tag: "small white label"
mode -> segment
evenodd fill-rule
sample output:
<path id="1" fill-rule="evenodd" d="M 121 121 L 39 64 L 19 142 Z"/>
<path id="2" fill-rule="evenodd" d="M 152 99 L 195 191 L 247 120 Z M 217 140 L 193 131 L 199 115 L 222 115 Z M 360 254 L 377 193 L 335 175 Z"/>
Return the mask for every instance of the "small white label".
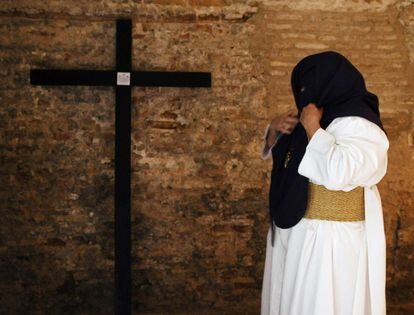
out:
<path id="1" fill-rule="evenodd" d="M 130 72 L 117 72 L 117 85 L 130 85 Z"/>

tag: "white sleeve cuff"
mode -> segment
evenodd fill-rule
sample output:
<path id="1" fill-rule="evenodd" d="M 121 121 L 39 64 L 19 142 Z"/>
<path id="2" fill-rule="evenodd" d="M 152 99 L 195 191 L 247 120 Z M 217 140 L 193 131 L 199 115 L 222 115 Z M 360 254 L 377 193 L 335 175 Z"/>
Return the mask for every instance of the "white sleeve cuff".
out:
<path id="1" fill-rule="evenodd" d="M 266 139 L 269 131 L 270 125 L 269 123 L 266 127 L 264 134 L 262 137 L 263 142 L 262 143 L 261 158 L 265 160 L 266 159 L 270 157 L 271 155 L 272 148 L 273 148 L 281 134 L 282 133 L 278 133 L 273 144 L 269 147 L 266 144 Z"/>
<path id="2" fill-rule="evenodd" d="M 309 149 L 317 151 L 321 153 L 322 154 L 327 154 L 329 150 L 331 150 L 332 145 L 335 143 L 335 137 L 331 134 L 321 127 L 319 128 L 318 128 L 309 141 L 306 149 Z"/>

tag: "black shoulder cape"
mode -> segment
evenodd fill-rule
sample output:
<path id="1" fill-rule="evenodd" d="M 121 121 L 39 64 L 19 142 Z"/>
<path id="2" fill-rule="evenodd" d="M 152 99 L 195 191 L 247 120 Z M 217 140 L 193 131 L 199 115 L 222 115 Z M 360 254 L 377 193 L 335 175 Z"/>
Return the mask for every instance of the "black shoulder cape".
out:
<path id="1" fill-rule="evenodd" d="M 376 124 L 387 134 L 382 124 L 380 117 L 378 97 L 366 89 L 364 78 L 358 70 L 347 58 L 335 51 L 326 51 L 307 56 L 300 60 L 293 69 L 291 75 L 291 86 L 299 116 L 302 109 L 310 103 L 315 103 L 317 107 L 323 106 L 324 110 L 320 123 L 324 130 L 334 118 L 346 116 L 358 116 L 363 117 Z M 269 219 L 272 231 L 272 247 L 274 243 L 274 228 L 273 223 L 280 228 L 289 228 L 297 224 L 304 215 L 307 207 L 308 178 L 298 174 L 298 167 L 305 152 L 308 141 L 305 129 L 299 121 L 291 134 L 282 134 L 272 149 L 273 166 L 271 173 L 271 179 L 269 195 Z M 291 157 L 285 168 L 283 164 L 288 150 Z"/>

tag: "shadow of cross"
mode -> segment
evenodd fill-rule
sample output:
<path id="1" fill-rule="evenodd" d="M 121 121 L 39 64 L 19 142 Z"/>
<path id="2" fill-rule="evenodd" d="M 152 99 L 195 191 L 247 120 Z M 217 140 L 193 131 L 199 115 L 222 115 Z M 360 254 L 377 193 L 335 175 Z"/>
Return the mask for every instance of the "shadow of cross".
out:
<path id="1" fill-rule="evenodd" d="M 131 206 L 131 86 L 188 87 L 211 87 L 211 72 L 169 72 L 131 71 L 132 23 L 130 19 L 118 19 L 116 26 L 116 70 L 70 70 L 48 69 L 30 69 L 30 81 L 32 85 L 68 85 L 91 86 L 115 86 L 116 97 L 115 124 L 115 212 L 114 216 L 115 222 L 115 281 L 114 304 L 115 314 L 131 315 L 131 222 L 130 218 Z"/>

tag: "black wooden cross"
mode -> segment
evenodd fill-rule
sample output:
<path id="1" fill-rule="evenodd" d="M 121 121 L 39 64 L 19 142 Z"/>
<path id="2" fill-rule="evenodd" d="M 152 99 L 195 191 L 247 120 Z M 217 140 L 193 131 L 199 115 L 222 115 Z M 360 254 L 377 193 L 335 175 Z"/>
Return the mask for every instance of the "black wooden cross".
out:
<path id="1" fill-rule="evenodd" d="M 115 142 L 115 247 L 115 284 L 114 301 L 116 314 L 125 315 L 131 314 L 131 223 L 130 219 L 131 205 L 131 86 L 202 87 L 211 87 L 211 74 L 207 72 L 163 72 L 131 71 L 132 24 L 130 19 L 118 19 L 116 26 L 116 69 L 108 71 L 102 70 L 69 70 L 47 69 L 30 69 L 30 75 L 31 85 L 71 85 L 94 86 L 115 86 L 116 97 Z"/>

